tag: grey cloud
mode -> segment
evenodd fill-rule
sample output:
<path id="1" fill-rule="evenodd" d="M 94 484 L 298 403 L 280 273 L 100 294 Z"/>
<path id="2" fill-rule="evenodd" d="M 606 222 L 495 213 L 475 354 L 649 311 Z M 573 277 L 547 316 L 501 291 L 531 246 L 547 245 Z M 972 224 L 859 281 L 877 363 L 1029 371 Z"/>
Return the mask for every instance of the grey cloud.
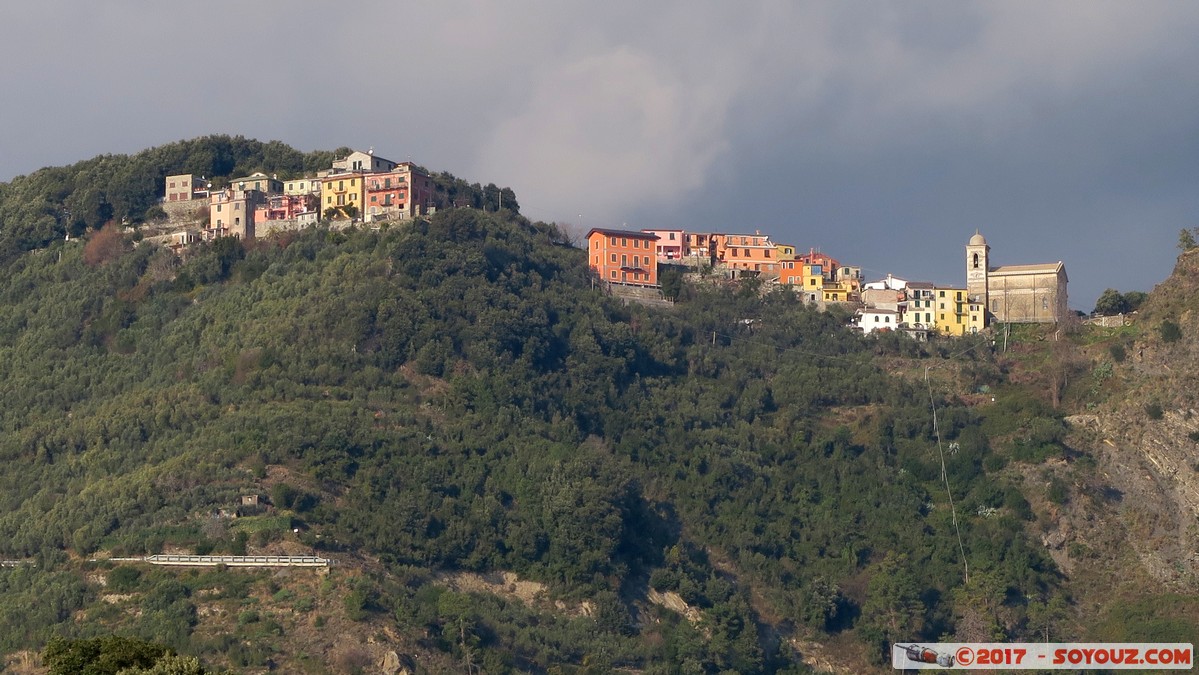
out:
<path id="1" fill-rule="evenodd" d="M 0 58 L 15 66 L 0 72 L 5 125 L 0 126 L 0 179 L 104 152 L 125 152 L 210 132 L 282 140 L 303 149 L 373 145 L 380 154 L 514 187 L 531 216 L 587 225 L 677 226 L 707 229 L 760 229 L 802 247 L 817 246 L 874 270 L 948 282 L 960 279 L 960 247 L 976 226 L 984 230 L 1003 263 L 1065 258 L 1075 305 L 1086 310 L 1106 285 L 1148 289 L 1172 263 L 1178 228 L 1195 225 L 1197 143 L 1199 7 L 1177 2 L 939 2 L 573 3 L 452 1 L 439 3 L 359 2 L 345 12 L 311 2 L 168 4 L 139 0 L 94 4 L 50 0 L 0 6 Z"/>

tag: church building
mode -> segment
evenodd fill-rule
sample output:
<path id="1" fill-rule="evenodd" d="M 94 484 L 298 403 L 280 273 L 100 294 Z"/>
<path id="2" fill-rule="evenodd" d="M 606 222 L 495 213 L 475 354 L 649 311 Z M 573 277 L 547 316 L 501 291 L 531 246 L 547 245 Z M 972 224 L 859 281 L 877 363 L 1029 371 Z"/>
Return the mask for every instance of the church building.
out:
<path id="1" fill-rule="evenodd" d="M 1048 264 L 990 266 L 990 248 L 983 236 L 976 231 L 966 247 L 967 292 L 970 302 L 982 304 L 986 308 L 987 323 L 1059 323 L 1068 315 L 1067 296 L 1067 277 L 1063 261 Z"/>

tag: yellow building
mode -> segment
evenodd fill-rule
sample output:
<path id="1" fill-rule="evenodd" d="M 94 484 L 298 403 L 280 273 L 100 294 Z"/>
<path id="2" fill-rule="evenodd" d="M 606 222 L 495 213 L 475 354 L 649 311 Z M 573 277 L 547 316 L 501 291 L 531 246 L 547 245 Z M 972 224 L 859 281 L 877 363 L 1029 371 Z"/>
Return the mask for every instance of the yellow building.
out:
<path id="1" fill-rule="evenodd" d="M 823 298 L 825 302 L 849 302 L 854 294 L 854 288 L 850 283 L 846 282 L 835 281 L 833 282 L 824 282 L 822 288 Z"/>
<path id="2" fill-rule="evenodd" d="M 984 308 L 980 302 L 971 302 L 966 288 L 935 288 L 934 293 L 934 305 L 935 329 L 942 334 L 957 336 L 976 333 L 984 329 Z"/>
<path id="3" fill-rule="evenodd" d="M 794 246 L 785 244 L 776 244 L 775 247 L 778 253 L 779 260 L 794 260 L 796 256 Z"/>
<path id="4" fill-rule="evenodd" d="M 329 209 L 334 209 L 340 213 L 342 217 L 358 218 L 362 216 L 365 199 L 365 176 L 361 173 L 337 173 L 321 177 L 321 214 L 328 213 Z"/>

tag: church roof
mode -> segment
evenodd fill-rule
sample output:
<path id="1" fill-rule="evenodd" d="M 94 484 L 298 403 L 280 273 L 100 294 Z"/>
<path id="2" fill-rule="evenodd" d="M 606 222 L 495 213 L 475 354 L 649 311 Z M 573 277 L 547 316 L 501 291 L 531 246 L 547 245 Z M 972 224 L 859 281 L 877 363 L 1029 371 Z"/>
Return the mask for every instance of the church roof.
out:
<path id="1" fill-rule="evenodd" d="M 976 230 L 976 233 L 970 238 L 969 243 L 970 246 L 985 246 L 987 242 L 983 236 Z"/>
<path id="2" fill-rule="evenodd" d="M 990 268 L 989 275 L 996 276 L 1031 274 L 1050 274 L 1065 273 L 1064 262 L 1058 261 L 1054 263 L 1035 264 L 1027 265 L 1007 265 Z"/>

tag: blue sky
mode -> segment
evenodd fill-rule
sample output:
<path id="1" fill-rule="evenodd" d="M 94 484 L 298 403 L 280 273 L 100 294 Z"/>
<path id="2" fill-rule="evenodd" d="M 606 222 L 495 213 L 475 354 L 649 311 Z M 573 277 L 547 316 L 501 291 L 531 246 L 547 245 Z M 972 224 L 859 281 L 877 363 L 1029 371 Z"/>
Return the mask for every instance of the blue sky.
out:
<path id="1" fill-rule="evenodd" d="M 1178 230 L 1199 223 L 1199 4 L 1172 1 L 944 2 L 527 2 L 253 2 L 165 3 L 143 0 L 85 3 L 51 1 L 0 5 L 0 45 L 3 124 L 0 128 L 0 180 L 104 153 L 123 153 L 215 132 L 281 140 L 303 150 L 352 146 L 515 189 L 525 214 L 583 231 L 591 227 L 675 227 L 706 231 L 761 231 L 804 249 L 819 248 L 867 272 L 945 283 L 964 282 L 964 245 L 976 228 L 988 237 L 996 264 L 1066 261 L 1072 307 L 1088 311 L 1104 288 L 1148 291 L 1173 268 Z"/>

